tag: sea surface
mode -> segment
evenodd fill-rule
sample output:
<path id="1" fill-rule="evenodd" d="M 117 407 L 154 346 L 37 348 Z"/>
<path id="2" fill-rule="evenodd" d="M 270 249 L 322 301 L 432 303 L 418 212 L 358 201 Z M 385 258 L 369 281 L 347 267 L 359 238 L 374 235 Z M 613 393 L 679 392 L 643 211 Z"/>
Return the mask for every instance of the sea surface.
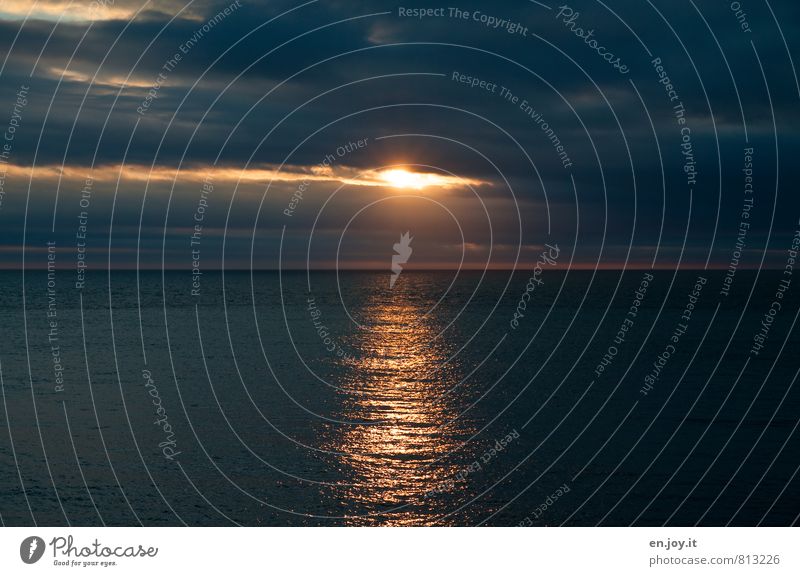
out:
<path id="1" fill-rule="evenodd" d="M 580 525 L 789 525 L 800 514 L 799 445 L 800 398 L 797 320 L 800 284 L 780 292 L 781 272 L 737 271 L 725 295 L 725 271 L 599 271 L 435 272 L 403 272 L 391 289 L 389 272 L 232 272 L 146 271 L 88 272 L 80 290 L 73 270 L 0 273 L 0 403 L 0 518 L 5 525 Z"/>

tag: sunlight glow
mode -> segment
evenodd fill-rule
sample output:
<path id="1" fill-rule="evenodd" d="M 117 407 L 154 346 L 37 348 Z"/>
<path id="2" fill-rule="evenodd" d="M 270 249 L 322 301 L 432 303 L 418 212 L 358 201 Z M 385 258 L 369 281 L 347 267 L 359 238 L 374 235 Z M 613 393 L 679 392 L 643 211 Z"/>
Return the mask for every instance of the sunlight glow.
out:
<path id="1" fill-rule="evenodd" d="M 432 174 L 423 174 L 410 172 L 402 169 L 392 169 L 380 173 L 380 176 L 391 186 L 398 188 L 411 188 L 419 190 L 422 189 L 436 181 L 436 175 Z"/>
<path id="2" fill-rule="evenodd" d="M 430 187 L 449 187 L 460 184 L 466 183 L 455 177 L 442 175 L 434 173 L 423 173 L 413 172 L 403 169 L 390 169 L 377 172 L 376 175 L 378 181 L 395 188 L 399 188 L 420 190 Z"/>

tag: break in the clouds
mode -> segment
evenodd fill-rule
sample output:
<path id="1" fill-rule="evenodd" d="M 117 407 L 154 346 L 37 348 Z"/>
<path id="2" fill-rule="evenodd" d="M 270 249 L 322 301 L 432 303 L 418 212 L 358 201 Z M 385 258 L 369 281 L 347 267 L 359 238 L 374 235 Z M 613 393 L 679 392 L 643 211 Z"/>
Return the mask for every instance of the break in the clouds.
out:
<path id="1" fill-rule="evenodd" d="M 559 242 L 573 266 L 727 266 L 740 233 L 748 169 L 754 197 L 742 259 L 743 266 L 778 265 L 796 227 L 800 204 L 789 186 L 797 177 L 798 82 L 794 67 L 799 10 L 795 2 L 746 3 L 670 1 L 554 3 L 522 0 L 493 5 L 465 1 L 456 8 L 429 3 L 351 2 L 15 2 L 0 6 L 1 85 L 0 120 L 5 146 L 0 169 L 0 259 L 4 267 L 41 265 L 40 250 L 49 240 L 71 255 L 79 227 L 85 231 L 92 266 L 190 266 L 190 239 L 201 207 L 204 261 L 207 266 L 383 267 L 399 234 L 412 230 L 416 249 L 411 267 L 504 267 L 532 263 L 544 242 Z"/>

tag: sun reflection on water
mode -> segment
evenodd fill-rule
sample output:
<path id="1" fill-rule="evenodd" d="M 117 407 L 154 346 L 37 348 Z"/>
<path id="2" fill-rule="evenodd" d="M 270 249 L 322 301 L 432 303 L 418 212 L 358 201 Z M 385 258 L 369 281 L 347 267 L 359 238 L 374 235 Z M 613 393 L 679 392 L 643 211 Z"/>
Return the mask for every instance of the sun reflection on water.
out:
<path id="1" fill-rule="evenodd" d="M 473 430 L 461 419 L 451 422 L 459 415 L 457 395 L 442 395 L 462 378 L 455 362 L 445 363 L 453 352 L 443 338 L 434 339 L 446 321 L 440 326 L 435 315 L 425 316 L 431 302 L 420 298 L 412 283 L 406 282 L 403 288 L 392 290 L 377 288 L 361 313 L 364 329 L 358 332 L 351 345 L 359 352 L 352 369 L 341 383 L 342 419 L 370 423 L 339 426 L 328 448 L 343 454 L 338 463 L 354 485 L 339 487 L 335 498 L 347 509 L 359 510 L 360 516 L 350 516 L 347 523 L 356 524 L 415 525 L 428 523 L 432 518 L 434 502 L 425 495 L 453 477 L 459 469 L 455 462 L 459 448 Z"/>

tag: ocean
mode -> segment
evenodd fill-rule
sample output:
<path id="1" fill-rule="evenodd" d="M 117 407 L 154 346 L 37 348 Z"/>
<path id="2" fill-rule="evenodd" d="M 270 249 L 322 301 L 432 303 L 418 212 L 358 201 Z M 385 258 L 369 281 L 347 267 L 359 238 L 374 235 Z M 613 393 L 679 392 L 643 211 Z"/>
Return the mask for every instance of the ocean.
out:
<path id="1" fill-rule="evenodd" d="M 0 519 L 4 525 L 458 525 L 789 525 L 798 517 L 798 373 L 797 285 L 781 291 L 781 272 L 737 271 L 726 294 L 725 271 L 570 271 L 545 269 L 539 276 L 530 271 L 404 271 L 390 288 L 390 272 L 204 272 L 199 278 L 188 271 L 90 271 L 78 290 L 73 271 L 0 272 L 2 408 L 0 415 Z"/>

